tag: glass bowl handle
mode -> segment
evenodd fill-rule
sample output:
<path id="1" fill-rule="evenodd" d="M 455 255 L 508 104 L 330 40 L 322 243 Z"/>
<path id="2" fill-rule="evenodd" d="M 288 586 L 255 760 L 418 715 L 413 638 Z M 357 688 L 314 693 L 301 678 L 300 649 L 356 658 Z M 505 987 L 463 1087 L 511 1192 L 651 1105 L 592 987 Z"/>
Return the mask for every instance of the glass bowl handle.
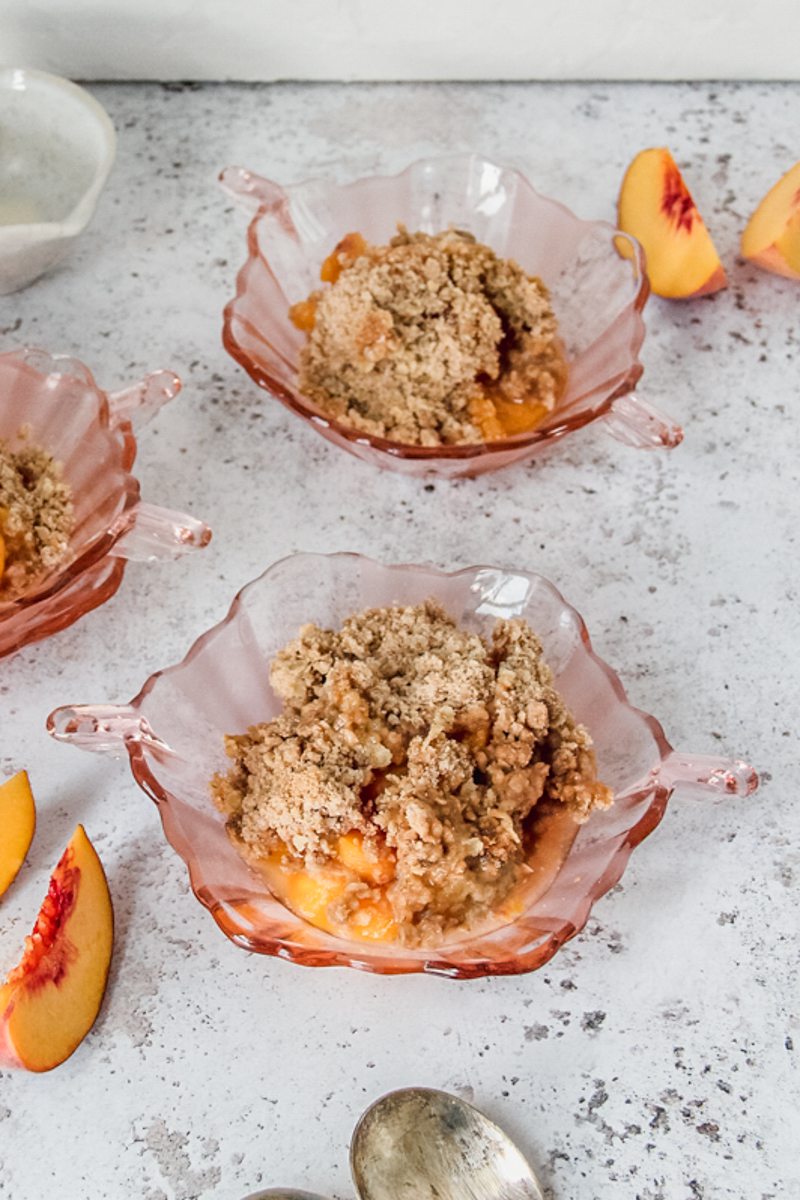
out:
<path id="1" fill-rule="evenodd" d="M 140 501 L 123 515 L 111 532 L 118 535 L 109 553 L 113 556 L 135 561 L 155 561 L 177 558 L 190 551 L 205 547 L 211 541 L 212 531 L 207 524 L 189 515 Z"/>
<path id="2" fill-rule="evenodd" d="M 228 166 L 221 171 L 218 179 L 223 190 L 235 200 L 251 210 L 266 208 L 272 209 L 283 208 L 288 205 L 288 194 L 279 184 L 245 168 L 237 166 Z"/>
<path id="3" fill-rule="evenodd" d="M 632 392 L 614 398 L 608 413 L 604 417 L 606 428 L 617 440 L 629 446 L 640 449 L 674 448 L 680 444 L 684 437 L 683 429 L 670 418 Z"/>
<path id="4" fill-rule="evenodd" d="M 759 787 L 759 779 L 754 767 L 742 760 L 723 757 L 691 754 L 672 751 L 663 762 L 658 774 L 659 783 L 670 789 L 683 784 L 690 789 L 729 795 L 748 796 Z"/>
<path id="5" fill-rule="evenodd" d="M 151 419 L 160 408 L 180 392 L 182 384 L 178 376 L 169 370 L 158 370 L 148 374 L 142 379 L 126 388 L 109 394 L 107 398 L 111 428 L 116 429 L 122 422 L 131 422 L 138 426 Z"/>
<path id="6" fill-rule="evenodd" d="M 222 170 L 218 178 L 222 188 L 226 193 L 256 216 L 268 212 L 277 221 L 283 232 L 295 242 L 300 242 L 300 237 L 291 214 L 288 193 L 279 184 L 242 167 L 230 166 Z"/>
<path id="7" fill-rule="evenodd" d="M 172 753 L 169 747 L 153 733 L 145 717 L 132 707 L 125 705 L 75 705 L 60 707 L 51 712 L 46 721 L 47 730 L 57 741 L 70 744 L 85 750 L 101 753 L 109 753 L 120 756 L 129 742 L 137 742 L 160 754 Z"/>

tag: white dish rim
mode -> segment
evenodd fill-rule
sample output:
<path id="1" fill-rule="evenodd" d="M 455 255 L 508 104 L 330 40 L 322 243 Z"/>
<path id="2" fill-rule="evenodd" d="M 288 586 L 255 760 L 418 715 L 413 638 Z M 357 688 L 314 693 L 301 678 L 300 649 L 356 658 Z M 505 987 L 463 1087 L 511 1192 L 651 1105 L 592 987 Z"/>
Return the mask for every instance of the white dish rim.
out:
<path id="1" fill-rule="evenodd" d="M 101 136 L 102 146 L 91 182 L 68 214 L 61 221 L 12 223 L 0 227 L 0 242 L 13 240 L 18 241 L 22 231 L 39 241 L 46 238 L 59 239 L 75 237 L 86 227 L 93 213 L 100 193 L 112 168 L 116 151 L 116 132 L 110 117 L 100 103 L 84 88 L 63 77 L 33 68 L 0 66 L 0 93 L 13 90 L 25 90 L 29 82 L 40 91 L 64 94 L 82 106 L 94 118 Z"/>

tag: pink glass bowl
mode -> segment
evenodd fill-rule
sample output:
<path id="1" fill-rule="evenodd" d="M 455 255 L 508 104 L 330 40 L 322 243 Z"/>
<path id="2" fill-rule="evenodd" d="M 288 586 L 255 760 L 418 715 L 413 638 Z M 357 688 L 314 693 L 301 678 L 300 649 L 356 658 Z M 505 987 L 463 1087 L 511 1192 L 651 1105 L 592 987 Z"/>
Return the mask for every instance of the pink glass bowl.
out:
<path id="1" fill-rule="evenodd" d="M 170 371 L 157 371 L 126 389 L 108 395 L 99 389 L 87 367 L 75 359 L 27 347 L 0 355 L 0 437 L 13 447 L 20 443 L 20 429 L 27 427 L 29 441 L 44 447 L 62 467 L 72 491 L 76 522 L 66 562 L 38 580 L 28 591 L 12 600 L 0 601 L 0 657 L 64 628 L 113 596 L 122 581 L 126 559 L 151 560 L 174 557 L 207 544 L 212 534 L 208 526 L 193 517 L 141 502 L 138 482 L 130 473 L 137 451 L 130 419 L 147 419 L 180 391 L 180 380 Z"/>
<path id="2" fill-rule="evenodd" d="M 319 178 L 285 188 L 244 169 L 230 166 L 219 176 L 226 191 L 256 211 L 248 230 L 248 258 L 238 275 L 236 295 L 224 311 L 223 344 L 256 382 L 337 445 L 370 463 L 411 474 L 450 477 L 475 475 L 527 459 L 570 432 L 602 417 L 606 428 L 624 443 L 640 448 L 675 447 L 682 439 L 682 429 L 633 394 L 643 370 L 638 358 L 646 330 L 641 314 L 649 292 L 642 249 L 636 240 L 603 222 L 580 220 L 561 204 L 538 194 L 522 173 L 471 154 L 418 161 L 398 175 L 366 177 L 344 186 Z M 289 320 L 288 307 L 319 287 L 320 264 L 346 232 L 357 231 L 377 245 L 391 238 L 400 220 L 413 230 L 436 232 L 450 225 L 469 231 L 500 254 L 517 260 L 528 272 L 541 276 L 550 291 L 571 368 L 565 397 L 548 420 L 535 430 L 490 443 L 442 447 L 411 446 L 364 434 L 326 416 L 297 390 L 298 356 L 306 338 Z M 624 243 L 630 258 L 619 252 Z"/>
<path id="3" fill-rule="evenodd" d="M 303 555 L 282 559 L 239 593 L 225 619 L 199 638 L 181 663 L 152 676 L 129 706 L 62 706 L 48 717 L 48 730 L 57 739 L 91 751 L 128 752 L 135 779 L 158 806 L 167 839 L 187 864 L 192 889 L 230 939 L 244 948 L 311 966 L 350 966 L 386 974 L 425 972 L 460 978 L 527 972 L 542 965 L 585 925 L 593 903 L 619 880 L 632 850 L 659 824 L 674 786 L 681 784 L 713 792 L 747 794 L 757 786 L 756 774 L 745 762 L 673 752 L 657 720 L 630 706 L 617 676 L 593 653 L 584 623 L 551 583 L 539 575 L 478 565 L 450 574 L 425 566 L 386 566 L 353 554 Z M 236 852 L 210 799 L 209 779 L 228 766 L 222 736 L 276 716 L 282 706 L 268 683 L 268 663 L 305 621 L 334 626 L 361 607 L 418 603 L 433 595 L 466 627 L 486 632 L 498 617 L 524 616 L 541 637 L 560 691 L 594 736 L 600 777 L 616 791 L 615 804 L 581 827 L 552 881 L 510 925 L 452 939 L 434 950 L 343 940 L 313 927 L 284 907 Z"/>

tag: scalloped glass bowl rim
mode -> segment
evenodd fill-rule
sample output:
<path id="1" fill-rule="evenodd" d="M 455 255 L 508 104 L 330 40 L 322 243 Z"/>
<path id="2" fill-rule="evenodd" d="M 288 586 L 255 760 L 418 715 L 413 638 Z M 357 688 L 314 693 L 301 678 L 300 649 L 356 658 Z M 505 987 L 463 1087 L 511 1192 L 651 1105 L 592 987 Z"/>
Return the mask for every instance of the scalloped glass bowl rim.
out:
<path id="1" fill-rule="evenodd" d="M 43 378 L 68 379 L 94 393 L 98 403 L 97 418 L 108 437 L 122 439 L 121 465 L 125 473 L 124 502 L 113 527 L 97 537 L 93 543 L 55 575 L 45 587 L 32 589 L 17 598 L 0 603 L 0 622 L 54 597 L 104 559 L 127 531 L 123 519 L 141 500 L 140 483 L 130 472 L 137 455 L 137 442 L 130 421 L 123 420 L 112 430 L 108 394 L 99 387 L 90 368 L 72 356 L 53 354 L 35 347 L 27 347 L 2 353 L 0 358 L 17 360 L 21 369 Z M 51 362 L 68 364 L 79 370 L 41 372 L 27 360 L 29 355 L 45 355 Z M 120 558 L 121 569 L 118 575 L 117 586 L 121 583 L 125 562 Z"/>
<path id="2" fill-rule="evenodd" d="M 127 738 L 124 743 L 134 780 L 157 805 L 167 841 L 187 866 L 193 893 L 230 941 L 249 951 L 287 959 L 299 965 L 349 967 L 379 974 L 436 974 L 462 979 L 527 973 L 541 967 L 564 944 L 583 929 L 595 902 L 608 892 L 622 875 L 632 852 L 661 822 L 673 788 L 659 781 L 655 762 L 650 776 L 640 789 L 626 794 L 628 799 L 651 797 L 647 808 L 630 828 L 598 882 L 587 894 L 588 906 L 584 921 L 577 925 L 567 922 L 527 953 L 512 955 L 507 959 L 488 960 L 460 965 L 436 958 L 436 949 L 425 950 L 428 957 L 403 960 L 404 947 L 386 944 L 386 954 L 393 956 L 394 965 L 384 965 L 378 958 L 360 957 L 349 941 L 346 950 L 291 946 L 279 937 L 249 937 L 229 924 L 224 906 L 197 876 L 199 870 L 183 834 L 172 831 L 168 806 L 175 797 L 158 780 L 148 764 L 142 742 Z M 329 555 L 291 554 L 277 560 L 236 594 L 225 617 L 199 636 L 180 661 L 151 674 L 128 707 L 136 711 L 161 678 L 177 672 L 195 658 L 237 615 L 247 595 L 283 563 L 297 558 L 332 557 L 376 562 L 355 552 Z M 514 570 L 515 574 L 533 576 L 548 588 L 574 622 L 586 655 L 601 669 L 613 688 L 617 701 L 643 719 L 653 737 L 660 764 L 674 751 L 656 717 L 630 704 L 622 684 L 614 670 L 594 652 L 585 621 L 554 584 L 536 572 Z M 387 570 L 403 572 L 417 570 L 447 578 L 470 574 L 489 568 L 487 564 L 476 564 L 449 572 L 428 564 L 380 563 Z M 446 944 L 447 952 L 457 952 L 459 943 L 455 940 Z M 473 935 L 466 934 L 463 941 L 468 942 Z"/>

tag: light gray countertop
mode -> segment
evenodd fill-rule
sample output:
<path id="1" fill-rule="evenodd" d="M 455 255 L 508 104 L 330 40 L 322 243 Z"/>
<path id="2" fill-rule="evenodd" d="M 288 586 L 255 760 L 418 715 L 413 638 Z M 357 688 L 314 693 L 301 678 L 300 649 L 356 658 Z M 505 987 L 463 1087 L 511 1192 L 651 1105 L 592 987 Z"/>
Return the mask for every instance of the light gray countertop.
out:
<path id="1" fill-rule="evenodd" d="M 800 1194 L 797 971 L 799 633 L 797 583 L 800 319 L 799 286 L 737 261 L 738 232 L 764 191 L 799 157 L 800 85 L 92 86 L 119 130 L 118 161 L 91 228 L 60 271 L 0 303 L 0 351 L 24 342 L 79 356 L 110 389 L 159 366 L 177 370 L 185 391 L 142 432 L 137 472 L 147 499 L 205 517 L 216 533 L 209 550 L 175 564 L 131 565 L 115 599 L 67 631 L 0 663 L 0 776 L 29 767 L 40 820 L 29 862 L 0 907 L 0 966 L 12 966 L 46 888 L 47 874 L 80 819 L 107 867 L 116 908 L 117 938 L 109 992 L 97 1026 L 72 1059 L 47 1076 L 0 1072 L 0 1197 L 228 1199 L 281 1182 L 349 1198 L 347 1140 L 359 1112 L 386 1089 L 417 1083 L 459 1092 L 507 1127 L 541 1170 L 551 1200 L 786 1200 Z M 193 638 L 223 615 L 234 592 L 272 561 L 295 550 L 341 550 L 452 567 L 484 561 L 542 571 L 584 614 L 599 652 L 618 670 L 633 702 L 656 714 L 680 749 L 745 756 L 761 771 L 762 789 L 748 799 L 674 799 L 661 826 L 636 852 L 620 885 L 598 904 L 587 928 L 537 974 L 461 985 L 439 978 L 379 978 L 337 970 L 310 970 L 247 954 L 228 943 L 190 892 L 183 865 L 164 842 L 157 813 L 121 763 L 84 756 L 48 740 L 43 720 L 56 703 L 126 701 L 154 669 L 181 659 Z M 587 218 L 611 218 L 622 171 L 637 149 L 668 143 L 682 166 L 730 271 L 729 290 L 691 304 L 649 301 L 641 393 L 685 425 L 686 441 L 672 453 L 628 450 L 593 425 L 529 466 L 446 486 L 380 473 L 333 448 L 254 386 L 220 346 L 221 313 L 244 255 L 245 218 L 214 184 L 220 167 L 237 162 L 287 183 L 349 159 L 354 175 L 446 150 L 473 149 L 526 166 L 535 185 Z"/>

